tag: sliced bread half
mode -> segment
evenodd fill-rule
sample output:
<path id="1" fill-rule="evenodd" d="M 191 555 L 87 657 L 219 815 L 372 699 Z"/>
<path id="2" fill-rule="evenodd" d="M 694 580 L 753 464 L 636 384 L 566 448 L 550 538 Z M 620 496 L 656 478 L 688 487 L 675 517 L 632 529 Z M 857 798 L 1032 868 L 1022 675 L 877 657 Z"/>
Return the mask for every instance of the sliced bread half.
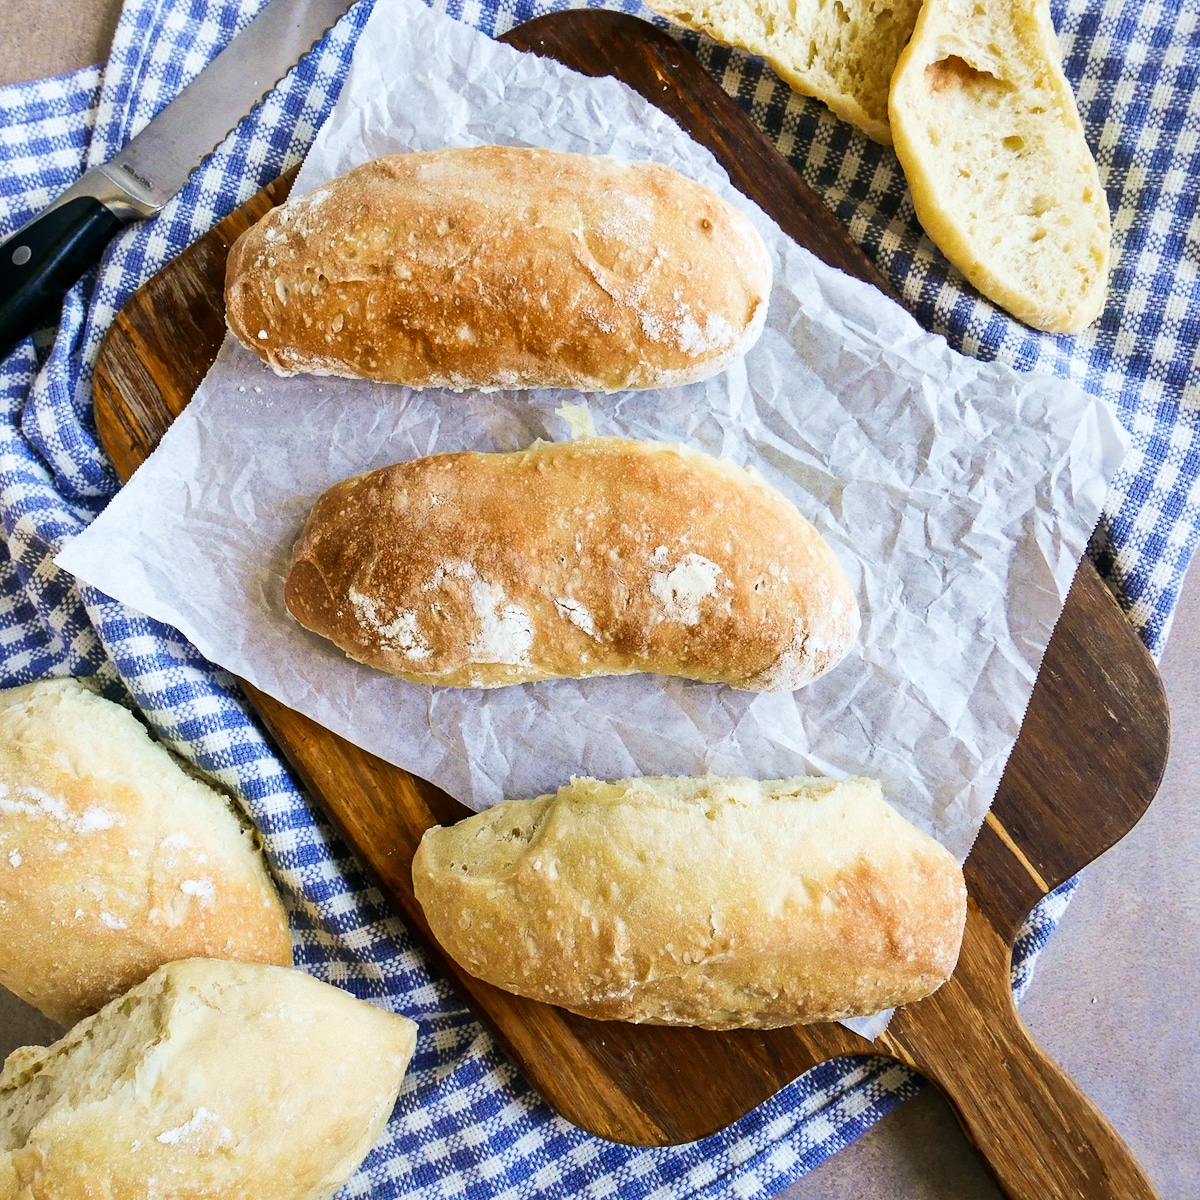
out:
<path id="1" fill-rule="evenodd" d="M 1047 0 L 926 0 L 910 42 L 901 56 L 892 80 L 889 108 L 895 148 L 911 188 L 916 214 L 931 239 L 980 292 L 1027 324 L 1054 333 L 1076 333 L 1095 319 L 1103 307 L 1108 270 L 1110 224 L 1106 198 L 1062 63 Z"/>
<path id="2" fill-rule="evenodd" d="M 650 8 L 685 26 L 764 58 L 792 88 L 825 102 L 835 114 L 878 142 L 889 144 L 888 93 L 893 69 L 914 28 L 921 0 L 648 0 Z"/>

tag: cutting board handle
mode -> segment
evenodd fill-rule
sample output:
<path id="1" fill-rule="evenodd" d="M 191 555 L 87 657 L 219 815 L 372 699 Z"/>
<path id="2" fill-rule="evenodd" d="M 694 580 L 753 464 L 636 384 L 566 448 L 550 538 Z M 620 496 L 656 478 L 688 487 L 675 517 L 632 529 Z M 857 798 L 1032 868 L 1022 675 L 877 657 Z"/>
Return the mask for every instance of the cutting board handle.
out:
<path id="1" fill-rule="evenodd" d="M 941 1088 L 964 1131 L 1009 1200 L 1161 1200 L 1157 1192 L 1122 1139 L 1099 1110 L 1033 1039 L 1017 1012 L 1010 984 L 1011 945 L 997 933 L 980 909 L 971 900 L 961 956 L 952 979 L 929 998 L 900 1010 L 878 1045 L 911 1065 Z"/>

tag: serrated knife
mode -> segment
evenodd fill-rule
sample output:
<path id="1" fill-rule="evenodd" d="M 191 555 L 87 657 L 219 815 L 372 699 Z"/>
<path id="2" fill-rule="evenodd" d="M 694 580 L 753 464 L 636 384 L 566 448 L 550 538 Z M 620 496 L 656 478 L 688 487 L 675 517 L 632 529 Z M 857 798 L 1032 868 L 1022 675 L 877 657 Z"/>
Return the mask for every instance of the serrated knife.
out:
<path id="1" fill-rule="evenodd" d="M 88 171 L 38 215 L 0 244 L 0 361 L 7 357 L 23 337 L 54 316 L 67 289 L 100 258 L 110 239 L 127 223 L 154 216 L 182 187 L 193 168 L 207 155 L 351 6 L 353 0 L 271 0 L 261 12 L 109 162 Z"/>

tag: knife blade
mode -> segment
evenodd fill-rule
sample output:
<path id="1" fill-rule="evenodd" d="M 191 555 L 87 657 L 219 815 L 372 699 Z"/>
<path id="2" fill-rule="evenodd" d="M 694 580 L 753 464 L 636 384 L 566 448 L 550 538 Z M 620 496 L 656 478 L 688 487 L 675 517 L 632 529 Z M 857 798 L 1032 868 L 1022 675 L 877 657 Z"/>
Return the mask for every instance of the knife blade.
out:
<path id="1" fill-rule="evenodd" d="M 87 172 L 40 213 L 0 244 L 0 361 L 7 357 L 21 340 L 54 314 L 68 288 L 101 257 L 106 244 L 126 224 L 155 215 L 182 187 L 193 168 L 210 152 L 351 6 L 354 0 L 271 0 L 253 20 L 110 161 Z"/>

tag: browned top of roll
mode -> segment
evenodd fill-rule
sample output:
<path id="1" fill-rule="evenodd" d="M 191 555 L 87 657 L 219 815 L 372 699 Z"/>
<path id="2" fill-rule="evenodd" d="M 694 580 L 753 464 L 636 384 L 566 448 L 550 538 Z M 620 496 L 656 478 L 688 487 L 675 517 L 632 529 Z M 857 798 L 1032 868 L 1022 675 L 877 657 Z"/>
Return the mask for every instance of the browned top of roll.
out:
<path id="1" fill-rule="evenodd" d="M 390 156 L 365 163 L 315 191 L 273 210 L 239 239 L 229 254 L 226 283 L 227 321 L 234 334 L 282 375 L 303 372 L 450 388 L 568 387 L 588 391 L 610 391 L 687 383 L 716 373 L 745 352 L 761 332 L 772 275 L 765 248 L 748 219 L 709 189 L 662 165 L 526 148 L 483 146 Z"/>
<path id="2" fill-rule="evenodd" d="M 320 496 L 294 549 L 285 590 L 286 605 L 300 623 L 335 642 L 352 658 L 416 682 L 483 688 L 560 677 L 656 672 L 755 690 L 792 690 L 805 684 L 846 655 L 859 626 L 858 610 L 849 582 L 828 545 L 788 500 L 748 471 L 683 447 L 613 438 L 590 438 L 505 454 L 451 453 L 413 460 L 344 481 Z"/>

